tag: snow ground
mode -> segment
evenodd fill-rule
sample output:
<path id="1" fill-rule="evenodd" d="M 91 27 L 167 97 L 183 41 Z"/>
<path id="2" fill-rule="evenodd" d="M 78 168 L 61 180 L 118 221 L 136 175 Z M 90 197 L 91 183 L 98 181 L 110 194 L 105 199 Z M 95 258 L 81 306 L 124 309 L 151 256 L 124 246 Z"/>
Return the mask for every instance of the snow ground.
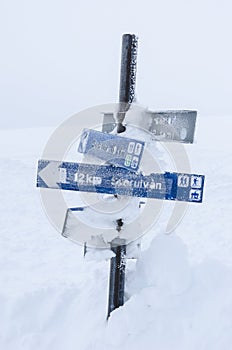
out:
<path id="1" fill-rule="evenodd" d="M 0 278 L 0 348 L 6 350 L 45 350 L 49 349 L 84 350 L 127 350 L 131 349 L 184 350 L 230 350 L 232 346 L 232 241 L 231 229 L 232 195 L 231 189 L 232 181 L 231 169 L 232 153 L 230 138 L 232 123 L 231 117 L 198 117 L 197 144 L 185 146 L 191 162 L 192 172 L 206 175 L 206 187 L 203 205 L 192 205 L 175 233 L 168 235 L 160 234 L 154 238 L 149 248 L 142 253 L 137 265 L 132 261 L 128 266 L 126 292 L 129 299 L 122 308 L 116 310 L 106 323 L 108 276 L 109 261 L 84 261 L 82 248 L 59 236 L 50 224 L 41 207 L 38 191 L 35 187 L 36 163 L 52 130 L 48 129 L 0 130 L 0 162 L 1 196 L 0 209 L 1 213 L 0 256 L 1 273 Z"/>

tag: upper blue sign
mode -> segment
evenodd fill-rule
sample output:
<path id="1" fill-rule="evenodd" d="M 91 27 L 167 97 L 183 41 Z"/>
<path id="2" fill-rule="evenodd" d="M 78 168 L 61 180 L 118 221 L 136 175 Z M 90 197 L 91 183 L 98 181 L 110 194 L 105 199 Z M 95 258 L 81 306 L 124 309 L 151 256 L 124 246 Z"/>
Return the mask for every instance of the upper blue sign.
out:
<path id="1" fill-rule="evenodd" d="M 78 149 L 78 152 L 91 155 L 106 161 L 111 164 L 125 168 L 132 171 L 136 171 L 138 170 L 144 147 L 144 142 L 112 134 L 109 134 L 89 129 L 84 129 L 81 138 Z"/>
<path id="2" fill-rule="evenodd" d="M 168 200 L 173 200 L 202 203 L 204 180 L 204 175 L 175 173 L 153 174 L 147 175 L 137 174 L 126 169 L 107 165 L 97 165 L 77 163 L 40 160 L 38 166 L 37 187 L 90 192 L 94 192 L 119 195 L 153 198 Z"/>

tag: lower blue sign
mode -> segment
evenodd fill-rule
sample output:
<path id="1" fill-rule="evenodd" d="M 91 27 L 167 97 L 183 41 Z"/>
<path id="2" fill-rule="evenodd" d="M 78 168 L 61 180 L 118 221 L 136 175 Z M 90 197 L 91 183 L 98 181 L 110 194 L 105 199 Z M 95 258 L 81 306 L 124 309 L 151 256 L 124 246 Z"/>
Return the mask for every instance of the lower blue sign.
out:
<path id="1" fill-rule="evenodd" d="M 38 164 L 37 187 L 88 192 L 94 192 L 118 195 L 132 196 L 148 198 L 153 198 L 167 200 L 174 200 L 201 203 L 203 197 L 204 175 L 174 173 L 166 172 L 162 174 L 153 173 L 149 175 L 137 174 L 124 168 L 117 167 L 110 165 L 99 165 L 78 163 L 64 162 L 44 160 L 40 160 Z"/>

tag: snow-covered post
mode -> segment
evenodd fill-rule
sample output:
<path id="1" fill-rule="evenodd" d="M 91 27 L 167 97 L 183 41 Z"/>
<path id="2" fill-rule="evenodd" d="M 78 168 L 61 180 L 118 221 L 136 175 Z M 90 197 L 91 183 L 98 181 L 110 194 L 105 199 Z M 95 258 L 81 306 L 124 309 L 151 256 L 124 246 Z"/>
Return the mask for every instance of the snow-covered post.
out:
<path id="1" fill-rule="evenodd" d="M 115 257 L 111 258 L 110 265 L 110 279 L 109 294 L 108 311 L 108 319 L 112 311 L 124 304 L 124 294 L 125 278 L 126 256 L 126 245 L 121 241 L 120 243 L 118 238 L 116 243 L 111 242 L 111 250 L 115 253 Z"/>
<path id="2" fill-rule="evenodd" d="M 121 65 L 120 80 L 119 97 L 119 101 L 120 105 L 119 110 L 117 116 L 118 127 L 116 132 L 121 133 L 125 131 L 125 127 L 122 124 L 126 113 L 130 107 L 130 104 L 134 101 L 135 95 L 136 74 L 137 64 L 137 57 L 138 39 L 136 35 L 132 34 L 124 34 L 122 38 L 122 42 Z"/>
<path id="3" fill-rule="evenodd" d="M 124 34 L 122 38 L 121 68 L 120 77 L 119 100 L 119 110 L 117 114 L 117 133 L 123 133 L 126 129 L 123 122 L 125 115 L 134 99 L 135 94 L 136 72 L 138 38 L 133 34 Z M 126 245 L 121 240 L 117 240 L 117 242 L 113 241 L 111 243 L 111 249 L 114 253 L 115 257 L 111 258 L 110 267 L 109 301 L 108 304 L 108 319 L 111 312 L 124 304 L 125 269 L 126 267 Z M 124 223 L 120 217 L 117 221 L 117 229 L 119 233 Z"/>

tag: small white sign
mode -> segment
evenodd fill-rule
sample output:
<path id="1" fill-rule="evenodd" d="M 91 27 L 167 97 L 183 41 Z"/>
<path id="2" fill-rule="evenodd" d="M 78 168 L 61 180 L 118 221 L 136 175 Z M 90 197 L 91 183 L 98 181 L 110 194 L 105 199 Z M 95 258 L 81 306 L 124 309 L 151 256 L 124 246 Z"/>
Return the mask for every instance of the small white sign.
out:
<path id="1" fill-rule="evenodd" d="M 139 159 L 138 157 L 134 156 L 132 160 L 131 167 L 134 169 L 138 167 Z"/>
<path id="2" fill-rule="evenodd" d="M 66 183 L 67 173 L 66 169 L 64 168 L 60 168 L 58 169 L 59 171 L 59 177 L 60 183 Z"/>
<path id="3" fill-rule="evenodd" d="M 140 154 L 142 150 L 142 144 L 140 143 L 136 143 L 134 154 L 135 152 L 135 155 L 140 155 Z"/>
<path id="4" fill-rule="evenodd" d="M 202 191 L 200 190 L 191 189 L 189 195 L 189 200 L 192 201 L 201 201 Z"/>
<path id="5" fill-rule="evenodd" d="M 194 188 L 201 188 L 202 186 L 202 177 L 193 175 L 192 177 L 191 175 L 191 187 Z"/>
<path id="6" fill-rule="evenodd" d="M 133 153 L 134 152 L 135 142 L 130 142 L 128 148 L 128 153 Z"/>
<path id="7" fill-rule="evenodd" d="M 178 186 L 181 187 L 189 187 L 189 176 L 184 174 L 182 174 L 178 176 Z"/>

